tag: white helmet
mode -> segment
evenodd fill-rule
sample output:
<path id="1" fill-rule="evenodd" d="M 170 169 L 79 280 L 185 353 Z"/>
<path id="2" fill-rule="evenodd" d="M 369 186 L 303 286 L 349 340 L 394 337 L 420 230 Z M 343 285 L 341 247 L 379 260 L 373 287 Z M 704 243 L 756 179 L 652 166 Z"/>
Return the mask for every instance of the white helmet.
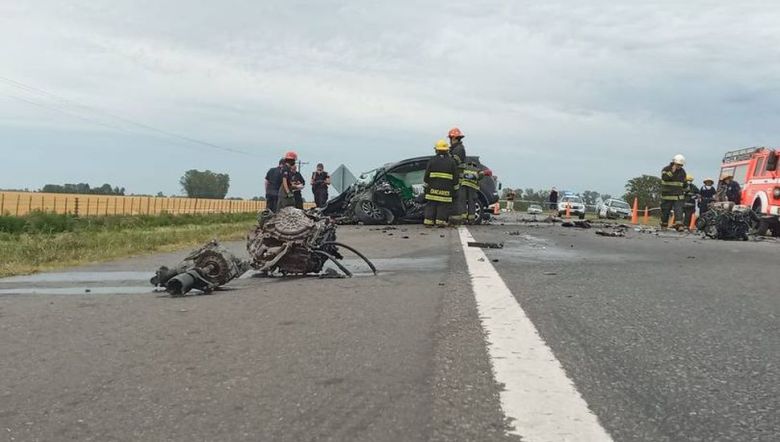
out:
<path id="1" fill-rule="evenodd" d="M 684 156 L 680 154 L 678 154 L 673 157 L 673 163 L 684 167 L 686 160 Z"/>

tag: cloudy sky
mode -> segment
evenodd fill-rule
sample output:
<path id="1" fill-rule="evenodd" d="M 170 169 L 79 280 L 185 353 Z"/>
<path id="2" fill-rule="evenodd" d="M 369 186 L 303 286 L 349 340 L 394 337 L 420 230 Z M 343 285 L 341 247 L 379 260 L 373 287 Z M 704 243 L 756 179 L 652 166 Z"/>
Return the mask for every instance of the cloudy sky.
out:
<path id="1" fill-rule="evenodd" d="M 659 1 L 655 2 L 475 0 L 356 1 L 234 0 L 208 1 L 156 0 L 0 0 L 0 188 L 39 188 L 48 182 L 112 183 L 136 193 L 181 193 L 177 180 L 187 168 L 207 169 L 231 174 L 231 196 L 261 195 L 264 172 L 287 149 L 297 150 L 304 161 L 325 163 L 331 170 L 343 162 L 355 172 L 401 158 L 427 154 L 452 125 L 466 132 L 468 153 L 480 155 L 508 187 L 591 189 L 618 194 L 629 177 L 656 172 L 676 153 L 684 153 L 695 176 L 715 175 L 724 150 L 756 145 L 779 146 L 780 65 L 780 4 L 772 1 Z"/>

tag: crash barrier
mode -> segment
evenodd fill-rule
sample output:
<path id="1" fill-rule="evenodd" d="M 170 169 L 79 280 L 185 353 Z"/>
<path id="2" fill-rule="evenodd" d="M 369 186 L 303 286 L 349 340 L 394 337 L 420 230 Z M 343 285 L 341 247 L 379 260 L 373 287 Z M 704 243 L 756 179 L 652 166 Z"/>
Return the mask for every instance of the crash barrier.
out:
<path id="1" fill-rule="evenodd" d="M 61 214 L 71 214 L 79 216 L 140 215 L 149 215 L 165 213 L 174 214 L 245 213 L 256 212 L 266 207 L 265 201 L 215 199 L 176 197 L 120 196 L 27 192 L 0 192 L 0 215 L 21 216 L 38 211 Z M 304 203 L 304 208 L 314 207 L 314 203 Z"/>

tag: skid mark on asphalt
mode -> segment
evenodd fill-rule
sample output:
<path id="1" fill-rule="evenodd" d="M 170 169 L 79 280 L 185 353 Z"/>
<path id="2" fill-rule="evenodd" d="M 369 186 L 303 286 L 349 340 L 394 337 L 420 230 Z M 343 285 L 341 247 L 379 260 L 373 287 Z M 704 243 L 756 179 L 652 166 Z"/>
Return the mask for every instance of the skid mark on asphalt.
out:
<path id="1" fill-rule="evenodd" d="M 496 381 L 506 387 L 500 394 L 502 408 L 506 416 L 512 420 L 513 432 L 529 441 L 612 441 L 610 437 L 586 403 L 509 289 L 482 250 L 478 248 L 468 247 L 468 242 L 475 241 L 467 228 L 461 227 L 459 231 L 462 246 L 468 267 L 482 325 L 487 335 L 488 349 Z"/>

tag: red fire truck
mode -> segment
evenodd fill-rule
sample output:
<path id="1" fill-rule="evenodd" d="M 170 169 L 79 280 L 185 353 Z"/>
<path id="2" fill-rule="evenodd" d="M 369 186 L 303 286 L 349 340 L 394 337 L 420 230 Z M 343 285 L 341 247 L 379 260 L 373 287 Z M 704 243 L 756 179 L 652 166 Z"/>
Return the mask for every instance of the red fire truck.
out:
<path id="1" fill-rule="evenodd" d="M 778 164 L 780 160 L 780 152 L 764 147 L 753 147 L 727 152 L 722 160 L 720 179 L 730 174 L 742 188 L 742 204 L 750 207 L 763 218 L 759 230 L 765 232 L 770 228 L 775 236 L 780 236 L 780 174 L 778 170 Z"/>

